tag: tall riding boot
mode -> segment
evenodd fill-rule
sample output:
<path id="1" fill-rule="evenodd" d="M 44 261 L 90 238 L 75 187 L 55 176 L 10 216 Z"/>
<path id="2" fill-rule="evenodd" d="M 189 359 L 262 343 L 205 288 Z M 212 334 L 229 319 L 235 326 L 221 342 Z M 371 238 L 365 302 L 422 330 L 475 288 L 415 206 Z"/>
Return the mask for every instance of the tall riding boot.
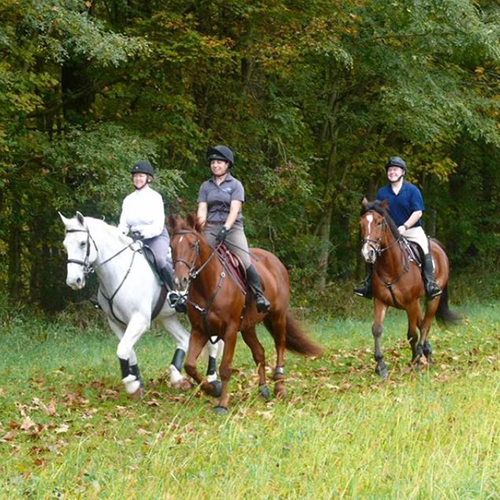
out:
<path id="1" fill-rule="evenodd" d="M 254 294 L 257 310 L 258 312 L 263 313 L 268 311 L 270 307 L 270 304 L 263 294 L 262 290 L 261 281 L 257 271 L 253 265 L 250 265 L 247 269 L 247 274 L 248 282 Z"/>
<path id="2" fill-rule="evenodd" d="M 354 293 L 359 296 L 370 299 L 373 297 L 372 288 L 372 274 L 374 265 L 370 263 L 366 263 L 366 275 L 363 281 L 354 287 Z"/>
<path id="3" fill-rule="evenodd" d="M 442 292 L 439 285 L 435 280 L 433 266 L 432 257 L 431 253 L 427 253 L 424 257 L 422 265 L 423 276 L 426 293 L 429 299 L 432 299 L 441 294 Z"/>

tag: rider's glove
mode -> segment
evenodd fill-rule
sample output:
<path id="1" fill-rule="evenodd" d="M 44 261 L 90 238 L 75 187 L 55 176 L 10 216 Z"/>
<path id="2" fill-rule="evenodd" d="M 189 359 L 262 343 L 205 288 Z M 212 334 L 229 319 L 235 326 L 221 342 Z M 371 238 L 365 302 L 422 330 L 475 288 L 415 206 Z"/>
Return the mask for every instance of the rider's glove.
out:
<path id="1" fill-rule="evenodd" d="M 140 231 L 133 231 L 131 234 L 132 239 L 135 241 L 142 240 L 143 238 L 143 237 Z"/>
<path id="2" fill-rule="evenodd" d="M 222 228 L 216 236 L 216 241 L 221 244 L 224 243 L 225 240 L 229 231 L 224 225 Z"/>

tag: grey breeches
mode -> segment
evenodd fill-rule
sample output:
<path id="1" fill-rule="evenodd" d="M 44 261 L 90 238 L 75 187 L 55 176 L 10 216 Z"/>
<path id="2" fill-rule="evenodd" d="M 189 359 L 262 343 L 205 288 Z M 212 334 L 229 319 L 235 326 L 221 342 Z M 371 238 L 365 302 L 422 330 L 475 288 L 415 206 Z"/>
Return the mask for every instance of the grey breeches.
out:
<path id="1" fill-rule="evenodd" d="M 153 238 L 145 239 L 143 240 L 146 245 L 150 247 L 155 257 L 156 262 L 159 269 L 163 269 L 168 263 L 171 267 L 171 258 L 170 239 L 167 230 L 164 228 L 161 234 Z"/>
<path id="2" fill-rule="evenodd" d="M 225 241 L 227 248 L 240 257 L 246 269 L 252 264 L 247 241 L 243 228 L 240 226 L 233 226 L 230 230 Z M 225 224 L 221 223 L 219 224 L 208 224 L 203 232 L 204 237 L 209 245 L 214 248 L 216 244 L 216 236 Z"/>

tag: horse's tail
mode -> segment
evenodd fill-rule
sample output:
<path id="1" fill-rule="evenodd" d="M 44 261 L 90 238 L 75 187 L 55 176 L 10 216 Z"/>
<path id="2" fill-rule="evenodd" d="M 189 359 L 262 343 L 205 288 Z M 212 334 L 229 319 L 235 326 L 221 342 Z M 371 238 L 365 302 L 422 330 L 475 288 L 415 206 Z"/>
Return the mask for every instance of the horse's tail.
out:
<path id="1" fill-rule="evenodd" d="M 436 312 L 436 316 L 437 320 L 445 324 L 450 325 L 458 323 L 462 321 L 462 317 L 456 313 L 450 310 L 448 303 L 448 285 L 446 285 L 441 295 L 440 302 L 438 308 Z"/>
<path id="2" fill-rule="evenodd" d="M 286 348 L 289 350 L 302 355 L 314 357 L 322 355 L 323 348 L 308 338 L 300 326 L 299 322 L 295 319 L 291 313 L 287 311 L 286 318 Z M 271 330 L 273 337 L 275 332 Z"/>

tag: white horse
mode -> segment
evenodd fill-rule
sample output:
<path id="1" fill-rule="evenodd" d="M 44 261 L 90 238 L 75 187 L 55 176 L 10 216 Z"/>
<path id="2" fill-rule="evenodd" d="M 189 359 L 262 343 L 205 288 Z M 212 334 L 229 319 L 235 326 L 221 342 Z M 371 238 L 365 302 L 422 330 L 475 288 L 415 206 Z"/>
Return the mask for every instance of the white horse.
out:
<path id="1" fill-rule="evenodd" d="M 180 373 L 188 347 L 189 334 L 177 319 L 175 311 L 165 299 L 162 305 L 159 301 L 162 289 L 157 277 L 143 254 L 141 242 L 136 242 L 121 233 L 117 228 L 97 219 L 85 217 L 78 211 L 74 218 L 68 219 L 59 213 L 66 230 L 64 245 L 68 256 L 66 284 L 76 290 L 84 289 L 88 272 L 95 271 L 99 280 L 98 302 L 107 315 L 110 327 L 119 339 L 117 351 L 126 392 L 136 398 L 142 397 L 144 390 L 134 346 L 144 332 L 148 330 L 155 315 L 176 341 L 176 350 L 170 367 L 170 382 L 175 389 L 188 389 L 191 383 Z M 217 344 L 209 343 L 209 366 L 206 377 L 218 389 L 220 383 L 217 379 L 216 368 Z"/>

